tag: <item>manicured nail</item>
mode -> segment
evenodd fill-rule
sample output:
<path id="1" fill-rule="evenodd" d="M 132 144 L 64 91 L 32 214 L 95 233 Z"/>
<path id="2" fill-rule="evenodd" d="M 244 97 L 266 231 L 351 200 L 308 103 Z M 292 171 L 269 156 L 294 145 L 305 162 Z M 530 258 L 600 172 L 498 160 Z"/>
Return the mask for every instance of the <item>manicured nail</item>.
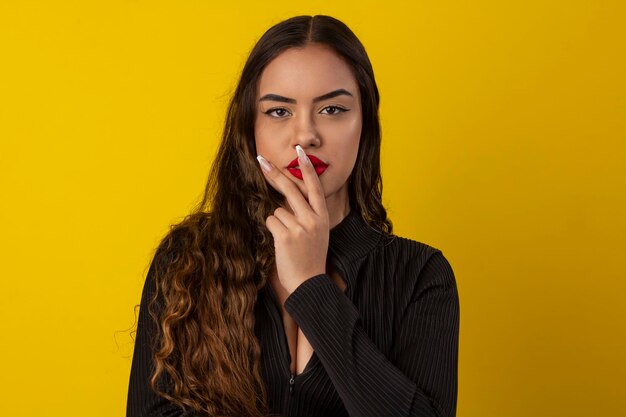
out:
<path id="1" fill-rule="evenodd" d="M 268 161 L 264 159 L 261 155 L 258 155 L 257 158 L 262 168 L 265 172 L 269 172 L 273 169 L 272 168 Z"/>
<path id="2" fill-rule="evenodd" d="M 310 160 L 303 150 L 300 145 L 296 145 L 296 149 L 298 154 L 298 157 L 300 164 L 305 165 L 311 165 Z"/>

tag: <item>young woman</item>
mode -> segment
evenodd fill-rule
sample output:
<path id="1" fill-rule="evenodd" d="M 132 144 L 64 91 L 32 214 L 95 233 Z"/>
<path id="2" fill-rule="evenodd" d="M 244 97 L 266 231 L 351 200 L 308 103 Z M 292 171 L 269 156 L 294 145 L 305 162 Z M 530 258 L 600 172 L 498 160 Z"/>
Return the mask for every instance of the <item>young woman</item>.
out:
<path id="1" fill-rule="evenodd" d="M 128 393 L 127 416 L 397 416 L 450 417 L 456 414 L 459 304 L 455 275 L 441 251 L 426 244 L 392 235 L 392 225 L 381 202 L 379 96 L 371 64 L 362 44 L 345 24 L 329 16 L 294 16 L 270 28 L 252 49 L 229 107 L 223 138 L 200 205 L 180 223 L 173 226 L 156 251 L 144 284 Z"/>

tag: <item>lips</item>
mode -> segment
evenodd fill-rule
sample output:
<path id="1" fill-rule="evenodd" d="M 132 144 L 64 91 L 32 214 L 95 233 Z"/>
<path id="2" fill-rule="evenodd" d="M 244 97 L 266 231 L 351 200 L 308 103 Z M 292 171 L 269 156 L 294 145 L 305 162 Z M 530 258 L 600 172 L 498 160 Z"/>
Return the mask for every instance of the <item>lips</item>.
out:
<path id="1" fill-rule="evenodd" d="M 326 170 L 328 166 L 325 162 L 318 158 L 313 155 L 309 155 L 307 154 L 313 165 L 318 176 L 319 176 Z M 288 170 L 292 175 L 301 180 L 303 180 L 302 171 L 298 168 L 299 162 L 298 158 L 293 159 L 287 167 Z"/>

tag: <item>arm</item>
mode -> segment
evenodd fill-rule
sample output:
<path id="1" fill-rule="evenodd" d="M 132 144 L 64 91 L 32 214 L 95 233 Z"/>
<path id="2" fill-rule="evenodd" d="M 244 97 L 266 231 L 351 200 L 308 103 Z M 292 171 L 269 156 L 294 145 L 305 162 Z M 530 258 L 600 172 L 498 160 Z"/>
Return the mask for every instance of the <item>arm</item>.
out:
<path id="1" fill-rule="evenodd" d="M 327 274 L 316 275 L 302 284 L 285 300 L 285 309 L 292 315 L 315 350 L 344 403 L 349 414 L 353 417 L 377 416 L 454 417 L 456 412 L 459 314 L 459 304 L 456 283 L 452 269 L 441 252 L 435 252 L 428 260 L 422 269 L 412 298 L 403 315 L 395 342 L 388 359 L 369 338 L 362 327 L 358 310 Z"/>
<path id="2" fill-rule="evenodd" d="M 197 417 L 197 414 L 186 413 L 179 407 L 154 392 L 150 386 L 150 380 L 154 369 L 153 356 L 154 352 L 152 342 L 157 334 L 158 327 L 148 312 L 148 304 L 157 288 L 154 276 L 154 271 L 156 267 L 156 254 L 146 278 L 142 294 L 132 364 L 130 374 L 126 416 L 131 417 Z M 163 385 L 159 384 L 159 388 L 163 390 Z M 164 375 L 162 374 L 159 382 L 161 382 Z"/>

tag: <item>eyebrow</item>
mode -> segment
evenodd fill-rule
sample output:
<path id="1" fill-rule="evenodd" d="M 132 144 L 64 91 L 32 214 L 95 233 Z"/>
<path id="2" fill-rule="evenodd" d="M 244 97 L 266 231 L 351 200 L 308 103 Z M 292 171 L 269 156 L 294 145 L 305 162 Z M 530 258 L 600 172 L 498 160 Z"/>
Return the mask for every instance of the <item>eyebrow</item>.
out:
<path id="1" fill-rule="evenodd" d="M 338 89 L 336 90 L 317 97 L 313 99 L 313 103 L 315 103 L 342 95 L 346 95 L 352 97 L 353 95 L 345 89 Z M 275 101 L 287 103 L 296 104 L 297 102 L 295 99 L 282 96 L 275 94 L 266 94 L 258 100 L 261 101 Z"/>

